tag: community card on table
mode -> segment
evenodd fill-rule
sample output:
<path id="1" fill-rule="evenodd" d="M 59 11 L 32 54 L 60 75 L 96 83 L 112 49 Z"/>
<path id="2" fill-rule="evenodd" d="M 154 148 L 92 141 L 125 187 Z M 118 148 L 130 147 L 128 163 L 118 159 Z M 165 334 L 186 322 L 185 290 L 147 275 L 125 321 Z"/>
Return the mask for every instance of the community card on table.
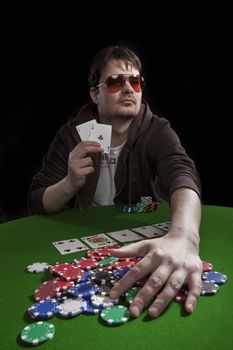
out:
<path id="1" fill-rule="evenodd" d="M 149 238 L 153 238 L 162 236 L 166 234 L 166 232 L 164 230 L 160 229 L 157 227 L 149 225 L 140 227 L 134 228 L 132 228 L 133 231 L 143 235 L 144 236 Z"/>
<path id="2" fill-rule="evenodd" d="M 91 236 L 81 237 L 82 240 L 86 243 L 92 248 L 99 248 L 112 245 L 115 245 L 117 242 L 110 238 L 106 235 L 103 232 L 102 234 L 98 234 Z"/>
<path id="3" fill-rule="evenodd" d="M 123 230 L 111 232 L 108 232 L 107 234 L 120 242 L 126 242 L 137 241 L 143 239 L 143 237 L 139 235 L 134 232 L 133 232 L 128 229 L 125 229 Z"/>
<path id="4" fill-rule="evenodd" d="M 165 222 L 154 224 L 153 225 L 153 226 L 158 228 L 166 232 L 168 232 L 170 225 L 170 221 L 166 222 Z"/>
<path id="5" fill-rule="evenodd" d="M 64 240 L 60 241 L 52 242 L 52 243 L 61 254 L 63 255 L 71 253 L 76 253 L 84 250 L 88 250 L 89 248 L 78 239 L 75 238 L 73 239 Z"/>

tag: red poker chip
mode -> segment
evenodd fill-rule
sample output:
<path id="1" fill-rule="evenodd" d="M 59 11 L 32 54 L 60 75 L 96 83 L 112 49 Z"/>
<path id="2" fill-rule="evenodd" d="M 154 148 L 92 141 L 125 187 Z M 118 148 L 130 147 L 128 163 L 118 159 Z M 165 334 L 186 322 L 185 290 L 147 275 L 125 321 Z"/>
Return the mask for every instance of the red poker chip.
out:
<path id="1" fill-rule="evenodd" d="M 42 300 L 47 299 L 51 299 L 56 298 L 57 294 L 57 289 L 56 291 L 57 285 L 57 283 L 56 278 L 48 281 L 46 281 L 35 290 L 34 295 L 35 300 L 39 301 Z"/>
<path id="2" fill-rule="evenodd" d="M 188 291 L 184 290 L 180 290 L 176 296 L 176 298 L 175 296 L 176 301 L 183 303 L 185 302 L 187 297 Z"/>
<path id="3" fill-rule="evenodd" d="M 57 263 L 54 265 L 50 266 L 50 272 L 55 275 L 59 275 L 59 273 L 66 270 L 72 266 L 72 264 L 68 263 Z"/>
<path id="4" fill-rule="evenodd" d="M 84 272 L 84 270 L 73 265 L 68 269 L 59 273 L 59 276 L 63 278 L 68 281 L 75 281 L 80 280 Z"/>
<path id="5" fill-rule="evenodd" d="M 88 258 L 90 259 L 83 258 L 85 259 L 77 260 L 79 261 L 74 260 L 75 266 L 79 267 L 80 268 L 85 270 L 94 269 L 98 266 L 98 262 L 94 259 Z"/>

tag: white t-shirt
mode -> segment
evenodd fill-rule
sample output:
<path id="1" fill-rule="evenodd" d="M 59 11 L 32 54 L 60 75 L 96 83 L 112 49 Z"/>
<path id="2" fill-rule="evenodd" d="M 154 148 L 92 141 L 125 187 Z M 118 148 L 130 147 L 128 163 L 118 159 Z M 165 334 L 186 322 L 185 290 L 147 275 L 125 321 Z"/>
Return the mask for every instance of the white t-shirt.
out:
<path id="1" fill-rule="evenodd" d="M 104 205 L 112 205 L 114 204 L 113 200 L 115 196 L 115 184 L 114 179 L 115 173 L 117 166 L 118 159 L 120 152 L 124 145 L 124 143 L 119 146 L 114 148 L 110 148 L 110 154 L 102 153 L 101 158 L 100 170 L 100 174 L 93 201 L 91 206 Z"/>

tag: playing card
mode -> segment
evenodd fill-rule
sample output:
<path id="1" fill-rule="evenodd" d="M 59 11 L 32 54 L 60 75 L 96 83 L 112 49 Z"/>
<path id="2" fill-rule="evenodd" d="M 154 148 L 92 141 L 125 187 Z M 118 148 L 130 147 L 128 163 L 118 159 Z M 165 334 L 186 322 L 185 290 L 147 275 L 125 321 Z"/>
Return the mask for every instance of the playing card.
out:
<path id="1" fill-rule="evenodd" d="M 104 153 L 109 153 L 110 151 L 111 142 L 112 126 L 110 125 L 105 124 L 101 124 L 95 123 L 97 124 L 92 124 L 91 129 L 91 133 L 90 140 L 93 141 L 99 142 Z"/>
<path id="2" fill-rule="evenodd" d="M 88 250 L 90 248 L 85 245 L 78 239 L 77 238 L 65 240 L 53 242 L 52 243 L 61 254 L 63 255 L 71 253 L 76 253 L 84 250 Z"/>
<path id="3" fill-rule="evenodd" d="M 142 237 L 136 233 L 129 230 L 129 229 L 125 229 L 123 230 L 111 232 L 108 232 L 107 234 L 115 239 L 120 242 L 126 242 L 137 241 L 142 239 Z"/>
<path id="4" fill-rule="evenodd" d="M 86 243 L 92 248 L 98 248 L 111 245 L 115 245 L 117 242 L 110 238 L 106 235 L 102 233 L 101 234 L 97 234 L 92 236 L 81 237 L 82 240 Z"/>
<path id="5" fill-rule="evenodd" d="M 164 222 L 160 223 L 154 224 L 152 226 L 156 227 L 166 232 L 168 232 L 170 226 L 170 222 Z"/>
<path id="6" fill-rule="evenodd" d="M 143 235 L 144 236 L 149 238 L 153 238 L 162 236 L 166 234 L 166 232 L 165 231 L 153 226 L 149 225 L 140 227 L 134 228 L 132 228 L 133 231 Z"/>
<path id="7" fill-rule="evenodd" d="M 96 120 L 94 118 L 93 120 L 86 122 L 82 124 L 76 126 L 76 128 L 79 134 L 82 141 L 86 141 L 90 140 L 91 134 L 91 129 L 93 126 L 93 125 L 97 124 Z"/>

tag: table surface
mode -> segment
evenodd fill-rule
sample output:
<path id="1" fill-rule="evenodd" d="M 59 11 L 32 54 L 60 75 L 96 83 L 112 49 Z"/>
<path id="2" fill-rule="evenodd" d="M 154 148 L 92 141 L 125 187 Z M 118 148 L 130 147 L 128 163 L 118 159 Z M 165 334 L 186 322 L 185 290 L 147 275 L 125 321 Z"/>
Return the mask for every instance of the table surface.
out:
<path id="1" fill-rule="evenodd" d="M 203 206 L 203 214 L 201 226 L 201 236 L 200 255 L 202 260 L 206 260 L 213 263 L 215 271 L 220 271 L 228 275 L 229 281 L 224 285 L 220 286 L 219 292 L 214 296 L 209 297 L 205 296 L 200 297 L 196 310 L 192 315 L 188 316 L 182 312 L 182 306 L 175 301 L 171 303 L 164 313 L 157 319 L 151 319 L 145 310 L 138 318 L 118 327 L 107 326 L 100 321 L 98 315 L 80 315 L 71 319 L 63 319 L 54 317 L 48 321 L 55 325 L 56 331 L 54 338 L 39 346 L 44 349 L 68 350 L 79 349 L 97 350 L 132 349 L 136 350 L 147 349 L 187 349 L 191 350 L 210 349 L 232 349 L 233 343 L 233 251 L 233 208 L 210 206 Z M 19 334 L 24 327 L 34 321 L 27 316 L 26 309 L 33 304 L 32 296 L 36 288 L 44 281 L 53 277 L 48 272 L 35 274 L 30 274 L 24 270 L 32 262 L 45 261 L 51 264 L 55 262 L 71 262 L 76 256 L 85 256 L 85 251 L 78 254 L 61 255 L 51 243 L 55 241 L 108 232 L 168 221 L 170 217 L 169 207 L 161 204 L 155 213 L 123 213 L 121 207 L 115 206 L 107 206 L 84 209 L 84 213 L 77 209 L 71 209 L 59 214 L 48 216 L 33 216 L 4 223 L 0 225 L 1 259 L 0 269 L 1 273 L 0 304 L 0 348 L 6 350 L 18 349 L 28 347 L 20 341 Z"/>

